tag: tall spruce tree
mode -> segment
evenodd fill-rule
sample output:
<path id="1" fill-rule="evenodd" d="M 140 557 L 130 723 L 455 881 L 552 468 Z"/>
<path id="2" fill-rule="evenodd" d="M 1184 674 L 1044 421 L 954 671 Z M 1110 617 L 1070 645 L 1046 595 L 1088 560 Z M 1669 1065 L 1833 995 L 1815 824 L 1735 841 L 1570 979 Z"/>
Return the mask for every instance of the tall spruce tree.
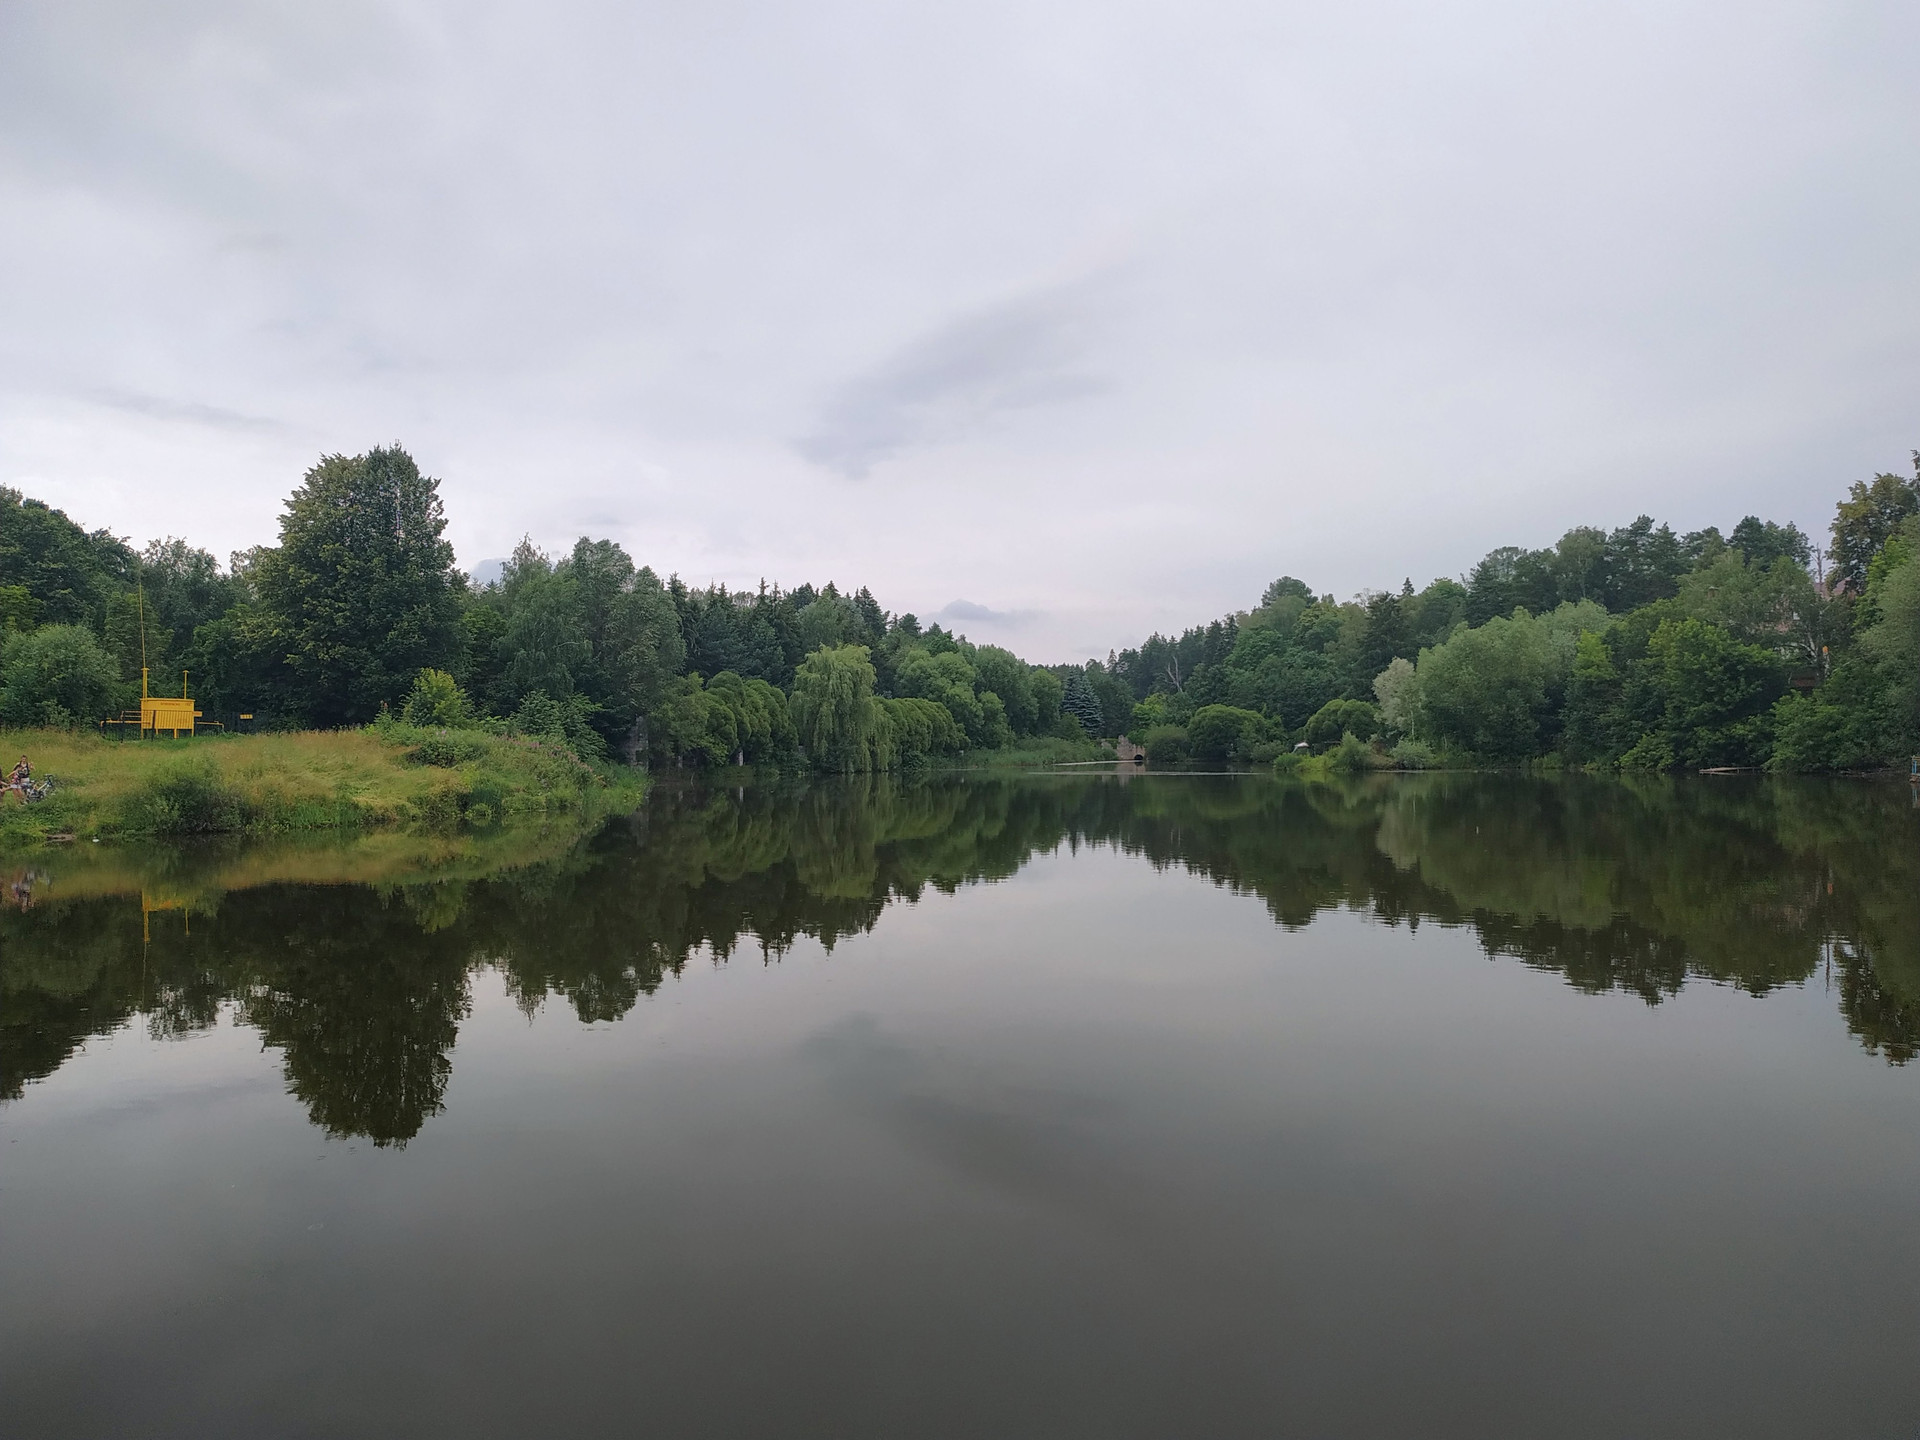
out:
<path id="1" fill-rule="evenodd" d="M 1099 735 L 1103 729 L 1104 721 L 1101 703 L 1081 669 L 1073 669 L 1066 676 L 1061 704 L 1062 711 L 1074 718 L 1089 735 Z"/>

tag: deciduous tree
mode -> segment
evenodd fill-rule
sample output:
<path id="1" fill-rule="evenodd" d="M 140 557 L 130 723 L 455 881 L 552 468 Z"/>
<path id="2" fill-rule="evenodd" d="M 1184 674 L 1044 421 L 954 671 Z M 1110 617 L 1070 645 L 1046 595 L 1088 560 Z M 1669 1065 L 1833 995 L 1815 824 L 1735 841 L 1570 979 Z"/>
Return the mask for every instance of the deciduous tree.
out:
<path id="1" fill-rule="evenodd" d="M 446 668 L 459 656 L 459 600 L 452 547 L 443 537 L 445 522 L 437 481 L 422 474 L 408 453 L 394 445 L 358 456 L 328 455 L 310 470 L 285 504 L 278 548 L 259 557 L 257 580 L 261 602 L 274 615 L 301 706 L 313 722 L 326 725 L 370 721 L 383 703 L 400 700 L 422 667 Z"/>

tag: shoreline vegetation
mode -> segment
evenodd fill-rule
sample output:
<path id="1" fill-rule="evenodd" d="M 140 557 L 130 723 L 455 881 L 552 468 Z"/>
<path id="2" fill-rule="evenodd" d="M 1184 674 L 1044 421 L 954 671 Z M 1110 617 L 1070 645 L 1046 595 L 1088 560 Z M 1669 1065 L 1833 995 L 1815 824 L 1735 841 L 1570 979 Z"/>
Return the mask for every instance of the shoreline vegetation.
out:
<path id="1" fill-rule="evenodd" d="M 275 835 L 304 831 L 401 829 L 430 832 L 564 818 L 575 824 L 638 806 L 644 796 L 645 774 L 622 767 L 588 765 L 563 744 L 528 736 L 463 735 L 457 748 L 448 745 L 445 733 L 394 724 L 350 730 L 120 742 L 67 731 L 0 732 L 0 742 L 26 751 L 37 773 L 55 782 L 49 798 L 27 806 L 10 797 L 0 808 L 0 846 L 59 841 L 218 834 Z"/>
<path id="2" fill-rule="evenodd" d="M 1255 767 L 1303 777 L 1386 768 L 1887 772 L 1920 751 L 1920 471 L 1854 483 L 1836 508 L 1828 546 L 1758 516 L 1682 535 L 1646 516 L 1611 531 L 1577 526 L 1550 548 L 1497 547 L 1463 577 L 1360 592 L 1346 602 L 1283 575 L 1248 609 L 1079 664 L 1042 665 L 880 606 L 868 589 L 690 586 L 637 564 L 616 541 L 584 537 L 557 559 L 524 539 L 497 575 L 481 581 L 456 569 L 437 482 L 397 446 L 321 458 L 286 500 L 278 540 L 219 560 L 175 536 L 142 548 L 0 486 L 0 725 L 56 787 L 51 799 L 0 813 L 0 838 L 496 824 L 511 817 L 639 804 L 648 771 L 760 770 L 844 774 L 1081 763 L 1109 756 L 1123 735 L 1157 768 L 1187 763 Z M 89 733 L 152 689 L 173 694 L 174 675 L 207 720 L 253 733 L 116 746 Z"/>
<path id="3" fill-rule="evenodd" d="M 1154 762 L 1232 758 L 1303 774 L 1374 769 L 1578 769 L 1649 773 L 1689 770 L 1883 774 L 1906 771 L 1920 746 L 1920 451 L 1913 479 L 1886 473 L 1853 485 L 1837 507 L 1825 550 L 1794 527 L 1745 517 L 1726 536 L 1714 527 L 1681 535 L 1645 516 L 1612 532 L 1579 526 L 1549 549 L 1496 548 L 1462 579 L 1363 593 L 1343 605 L 1288 576 L 1269 585 L 1258 608 L 1109 656 L 1108 671 L 1131 681 L 1137 695 L 1130 734 Z"/>

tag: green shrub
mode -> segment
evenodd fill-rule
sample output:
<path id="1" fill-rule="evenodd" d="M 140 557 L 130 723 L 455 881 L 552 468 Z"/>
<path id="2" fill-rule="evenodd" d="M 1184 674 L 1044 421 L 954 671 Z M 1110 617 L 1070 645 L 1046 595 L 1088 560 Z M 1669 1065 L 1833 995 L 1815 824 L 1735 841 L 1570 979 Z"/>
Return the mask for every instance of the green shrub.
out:
<path id="1" fill-rule="evenodd" d="M 1144 732 L 1141 741 L 1146 751 L 1148 760 L 1154 764 L 1173 764 L 1185 758 L 1189 750 L 1189 733 L 1184 727 L 1163 724 L 1153 726 Z"/>
<path id="2" fill-rule="evenodd" d="M 138 833 L 187 834 L 241 830 L 247 818 L 243 798 L 223 784 L 217 768 L 207 759 L 182 760 L 155 773 L 130 797 L 124 811 L 130 829 Z"/>
<path id="3" fill-rule="evenodd" d="M 1174 723 L 1169 713 L 1166 696 L 1157 692 L 1134 705 L 1126 737 L 1138 744 L 1145 745 L 1147 733 L 1155 728 Z"/>
<path id="4" fill-rule="evenodd" d="M 606 748 L 604 739 L 591 727 L 591 717 L 599 708 L 578 693 L 559 700 L 538 689 L 527 694 L 510 723 L 510 730 L 521 735 L 560 740 L 582 757 L 588 759 L 604 759 Z"/>
<path id="5" fill-rule="evenodd" d="M 412 763 L 449 768 L 481 759 L 488 751 L 488 739 L 480 732 L 439 730 L 431 734 L 405 752 Z"/>
<path id="6" fill-rule="evenodd" d="M 562 706 L 543 690 L 535 690 L 526 695 L 513 718 L 514 729 L 522 735 L 564 737 L 564 721 Z"/>
<path id="7" fill-rule="evenodd" d="M 1343 735 L 1339 744 L 1327 755 L 1327 769 L 1337 773 L 1354 773 L 1379 767 L 1379 761 L 1370 748 L 1350 731 Z"/>
<path id="8" fill-rule="evenodd" d="M 1671 744 L 1663 733 L 1648 732 L 1621 757 L 1619 763 L 1621 769 L 1629 771 L 1652 772 L 1671 770 L 1677 767 L 1678 759 Z"/>
<path id="9" fill-rule="evenodd" d="M 434 789 L 414 797 L 403 813 L 412 822 L 437 830 L 446 830 L 457 826 L 462 818 L 463 796 L 451 789 Z"/>
<path id="10" fill-rule="evenodd" d="M 78 625 L 53 625 L 9 637 L 0 651 L 0 717 L 13 725 L 69 728 L 77 720 L 98 720 L 119 709 L 123 690 L 116 662 L 85 627 Z"/>
<path id="11" fill-rule="evenodd" d="M 403 706 L 401 716 L 405 723 L 425 728 L 465 726 L 472 720 L 472 710 L 467 696 L 451 675 L 444 671 L 428 668 L 421 670 Z"/>
<path id="12" fill-rule="evenodd" d="M 1887 728 L 1881 721 L 1886 708 L 1882 695 L 1858 683 L 1863 667 L 1854 665 L 1837 674 L 1815 695 L 1788 694 L 1777 702 L 1772 713 L 1775 742 L 1768 768 L 1791 773 L 1870 769 L 1885 759 Z"/>
<path id="13" fill-rule="evenodd" d="M 1194 712 L 1187 726 L 1188 742 L 1194 756 L 1211 760 L 1224 760 L 1248 755 L 1253 745 L 1268 738 L 1266 720 L 1256 712 L 1231 706 L 1217 704 L 1202 706 Z"/>
<path id="14" fill-rule="evenodd" d="M 1374 705 L 1358 700 L 1336 699 L 1328 702 L 1307 721 L 1302 738 L 1315 747 L 1330 745 L 1349 732 L 1363 739 L 1372 737 L 1379 729 L 1379 713 Z"/>
<path id="15" fill-rule="evenodd" d="M 1400 741 L 1390 753 L 1395 765 L 1401 769 L 1418 770 L 1436 768 L 1439 763 L 1439 757 L 1432 747 L 1409 737 Z"/>
<path id="16" fill-rule="evenodd" d="M 476 823 L 487 823 L 493 818 L 504 814 L 507 808 L 505 794 L 497 782 L 483 777 L 478 779 L 468 788 L 465 798 L 468 816 Z"/>

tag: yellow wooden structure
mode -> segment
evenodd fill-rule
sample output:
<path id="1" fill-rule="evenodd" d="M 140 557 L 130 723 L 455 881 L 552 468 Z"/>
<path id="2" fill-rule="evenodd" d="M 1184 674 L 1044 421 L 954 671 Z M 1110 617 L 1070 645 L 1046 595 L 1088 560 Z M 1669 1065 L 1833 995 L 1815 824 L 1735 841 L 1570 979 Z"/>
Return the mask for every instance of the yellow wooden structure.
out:
<path id="1" fill-rule="evenodd" d="M 183 689 L 181 697 L 153 696 L 148 693 L 148 670 L 142 669 L 142 693 L 139 712 L 126 711 L 116 718 L 103 721 L 102 725 L 114 725 L 131 728 L 137 725 L 142 737 L 164 733 L 176 738 L 182 735 L 193 736 L 198 728 L 220 728 L 216 722 L 200 725 L 202 713 L 186 693 L 188 672 L 183 671 Z"/>
<path id="2" fill-rule="evenodd" d="M 143 693 L 141 701 L 141 729 L 143 734 L 166 731 L 175 737 L 194 734 L 197 721 L 201 713 L 186 693 L 187 672 L 183 671 L 183 691 L 180 697 L 151 697 L 146 692 L 146 672 L 143 668 Z"/>

